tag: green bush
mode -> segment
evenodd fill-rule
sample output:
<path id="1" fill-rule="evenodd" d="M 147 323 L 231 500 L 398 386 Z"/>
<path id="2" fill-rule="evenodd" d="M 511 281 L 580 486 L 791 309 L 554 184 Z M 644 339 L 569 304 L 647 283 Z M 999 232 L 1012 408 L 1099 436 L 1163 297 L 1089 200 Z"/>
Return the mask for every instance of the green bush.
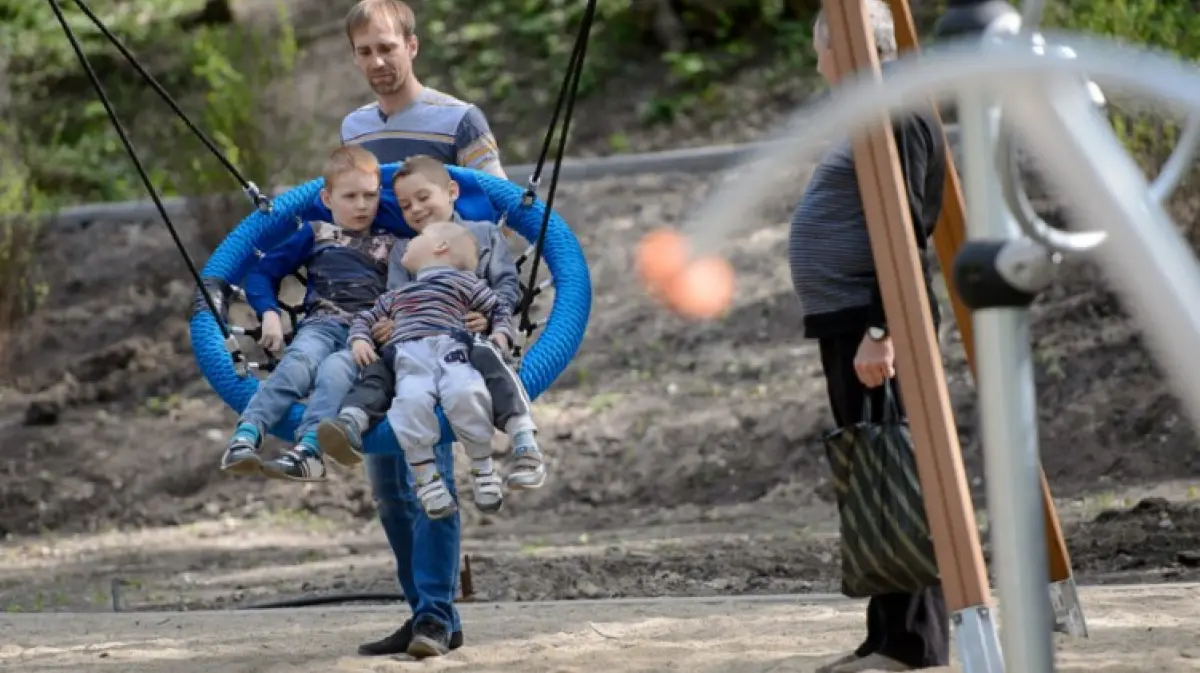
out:
<path id="1" fill-rule="evenodd" d="M 321 148 L 314 147 L 313 138 L 318 137 L 311 122 L 295 114 L 297 88 L 296 65 L 299 47 L 285 6 L 279 2 L 277 23 L 269 26 L 205 26 L 192 35 L 183 54 L 203 95 L 184 108 L 192 112 L 191 118 L 244 177 L 265 189 L 282 184 L 293 184 L 307 179 L 319 168 Z M 199 222 L 202 244 L 211 251 L 251 207 L 230 172 L 178 120 L 162 128 L 163 134 L 153 142 L 157 146 L 173 146 L 177 150 L 157 157 L 167 173 L 164 182 L 167 191 L 188 197 L 192 216 Z"/>
<path id="2" fill-rule="evenodd" d="M 48 3 L 25 0 L 0 0 L 0 45 L 9 63 L 10 84 L 14 95 L 9 112 L 19 128 L 18 142 L 25 147 L 30 180 L 37 189 L 53 194 L 68 194 L 76 201 L 115 200 L 144 194 L 122 147 Z M 180 21 L 204 7 L 204 0 L 89 0 L 88 6 L 171 91 L 180 83 L 171 77 L 173 46 L 180 43 Z M 159 110 L 162 104 L 118 52 L 71 1 L 62 0 L 63 13 L 124 121 L 131 131 L 154 126 L 153 119 L 136 113 Z"/>
<path id="3" fill-rule="evenodd" d="M 34 311 L 45 295 L 46 287 L 37 277 L 37 244 L 40 231 L 40 221 L 29 213 L 45 211 L 49 203 L 30 183 L 28 169 L 20 154 L 10 127 L 0 120 L 0 155 L 6 158 L 0 162 L 0 366 L 6 365 L 9 355 L 7 347 L 11 330 Z"/>
<path id="4" fill-rule="evenodd" d="M 1193 60 L 1200 56 L 1200 14 L 1191 0 L 1061 0 L 1049 3 L 1046 21 L 1048 26 L 1107 36 L 1132 45 L 1170 51 L 1183 58 Z M 1156 174 L 1158 168 L 1174 149 L 1181 129 L 1179 115 L 1144 101 L 1110 97 L 1110 115 L 1114 128 L 1132 154 L 1139 160 L 1150 175 Z"/>

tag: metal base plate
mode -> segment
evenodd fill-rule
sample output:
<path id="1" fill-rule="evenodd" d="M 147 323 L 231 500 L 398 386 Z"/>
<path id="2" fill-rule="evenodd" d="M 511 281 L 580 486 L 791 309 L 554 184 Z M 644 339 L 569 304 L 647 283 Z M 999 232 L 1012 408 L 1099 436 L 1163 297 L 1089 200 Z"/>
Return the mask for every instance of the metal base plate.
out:
<path id="1" fill-rule="evenodd" d="M 953 636 L 963 673 L 1004 673 L 1003 659 L 997 631 L 992 611 L 988 605 L 971 607 L 952 614 Z"/>
<path id="2" fill-rule="evenodd" d="M 1072 577 L 1049 585 L 1049 595 L 1054 616 L 1054 632 L 1074 637 L 1089 638 L 1088 631 L 1074 578 Z"/>

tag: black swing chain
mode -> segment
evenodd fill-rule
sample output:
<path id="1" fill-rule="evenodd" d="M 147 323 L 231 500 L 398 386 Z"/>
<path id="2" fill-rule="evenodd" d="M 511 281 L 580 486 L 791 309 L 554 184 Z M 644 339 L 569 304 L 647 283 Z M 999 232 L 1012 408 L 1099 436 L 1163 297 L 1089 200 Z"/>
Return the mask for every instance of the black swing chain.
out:
<path id="1" fill-rule="evenodd" d="M 100 81 L 63 13 L 58 0 L 48 0 L 78 59 L 106 111 L 108 117 L 141 180 L 186 264 L 196 284 L 198 290 L 216 320 L 227 343 L 233 343 L 233 335 L 204 284 L 195 264 L 183 243 L 158 193 L 141 162 Z M 239 361 L 240 351 L 234 353 L 235 360 Z"/>
<path id="2" fill-rule="evenodd" d="M 90 8 L 84 0 L 72 0 L 78 7 L 121 54 L 138 73 L 197 137 L 239 184 L 257 209 L 265 213 L 271 212 L 272 206 L 270 198 L 263 194 L 257 185 L 246 178 L 228 159 L 206 134 L 194 124 L 187 114 L 182 110 L 173 98 L 145 68 L 121 41 Z"/>
<path id="3" fill-rule="evenodd" d="M 522 200 L 523 206 L 530 207 L 536 199 L 536 193 L 560 115 L 562 116 L 562 127 L 558 140 L 556 155 L 544 204 L 544 210 L 538 236 L 535 244 L 529 279 L 516 312 L 520 314 L 520 330 L 530 336 L 537 326 L 528 319 L 533 301 L 540 289 L 536 282 L 564 155 L 572 116 L 589 41 L 590 32 L 597 6 L 597 0 L 588 0 L 551 120 L 545 136 L 542 148 Z"/>

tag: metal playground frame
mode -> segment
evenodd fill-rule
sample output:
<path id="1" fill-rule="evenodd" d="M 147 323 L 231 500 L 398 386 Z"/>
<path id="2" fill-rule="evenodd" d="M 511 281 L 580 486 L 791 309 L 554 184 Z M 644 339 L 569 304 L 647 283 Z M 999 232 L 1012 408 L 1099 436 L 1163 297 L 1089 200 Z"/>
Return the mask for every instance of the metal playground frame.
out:
<path id="1" fill-rule="evenodd" d="M 1200 70 L 1174 57 L 1076 33 L 1033 33 L 1045 5 L 1039 0 L 1025 3 L 1024 12 L 993 12 L 968 36 L 943 42 L 924 56 L 902 55 L 882 80 L 862 0 L 824 0 L 838 71 L 852 74 L 822 103 L 801 108 L 762 152 L 712 195 L 685 229 L 699 248 L 713 249 L 766 198 L 833 137 L 852 135 L 873 249 L 895 337 L 901 392 L 910 403 L 910 418 L 929 519 L 962 667 L 966 673 L 1050 673 L 1054 668 L 1046 528 L 1043 516 L 1034 375 L 1029 338 L 1029 305 L 1053 280 L 1055 268 L 1064 257 L 1095 258 L 1145 331 L 1145 340 L 1195 424 L 1200 424 L 1200 378 L 1188 369 L 1200 340 L 1200 264 L 1162 205 L 1192 164 L 1200 129 Z M 927 105 L 932 101 L 956 105 L 963 149 L 966 236 L 948 273 L 972 315 L 993 559 L 1005 625 L 1001 639 L 993 619 L 974 518 L 965 484 L 942 372 L 919 272 L 887 115 Z M 1148 96 L 1181 108 L 1195 108 L 1177 150 L 1152 184 L 1126 152 L 1099 107 L 1096 86 Z M 1052 229 L 1033 212 L 1018 183 L 1015 144 L 1038 161 L 1043 174 L 1068 205 L 1071 231 Z M 959 0 L 949 8 L 969 12 L 996 0 Z"/>

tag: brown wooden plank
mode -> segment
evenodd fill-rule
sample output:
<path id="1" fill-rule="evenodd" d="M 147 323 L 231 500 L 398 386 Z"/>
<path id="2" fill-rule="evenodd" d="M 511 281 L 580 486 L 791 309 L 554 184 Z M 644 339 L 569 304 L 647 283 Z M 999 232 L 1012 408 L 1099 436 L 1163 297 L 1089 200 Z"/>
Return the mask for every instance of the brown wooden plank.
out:
<path id="1" fill-rule="evenodd" d="M 901 396 L 906 400 L 920 478 L 948 609 L 952 612 L 988 603 L 990 592 L 943 369 L 915 241 L 890 120 L 885 113 L 867 132 L 853 138 L 854 157 L 878 276 L 895 348 Z M 872 72 L 879 77 L 878 58 L 862 0 L 823 0 L 837 72 Z"/>
<path id="2" fill-rule="evenodd" d="M 953 154 L 947 144 L 947 167 L 943 207 L 934 237 L 935 248 L 943 274 L 970 369 L 975 376 L 973 326 L 971 312 L 961 300 L 954 285 L 951 271 L 955 257 L 966 239 L 965 226 L 965 204 Z M 1072 571 L 1069 553 L 1044 469 L 1040 471 L 1048 558 L 1051 583 L 1072 578 Z M 894 18 L 897 43 L 900 52 L 920 50 L 919 41 L 909 4 L 906 0 L 888 0 Z"/>

